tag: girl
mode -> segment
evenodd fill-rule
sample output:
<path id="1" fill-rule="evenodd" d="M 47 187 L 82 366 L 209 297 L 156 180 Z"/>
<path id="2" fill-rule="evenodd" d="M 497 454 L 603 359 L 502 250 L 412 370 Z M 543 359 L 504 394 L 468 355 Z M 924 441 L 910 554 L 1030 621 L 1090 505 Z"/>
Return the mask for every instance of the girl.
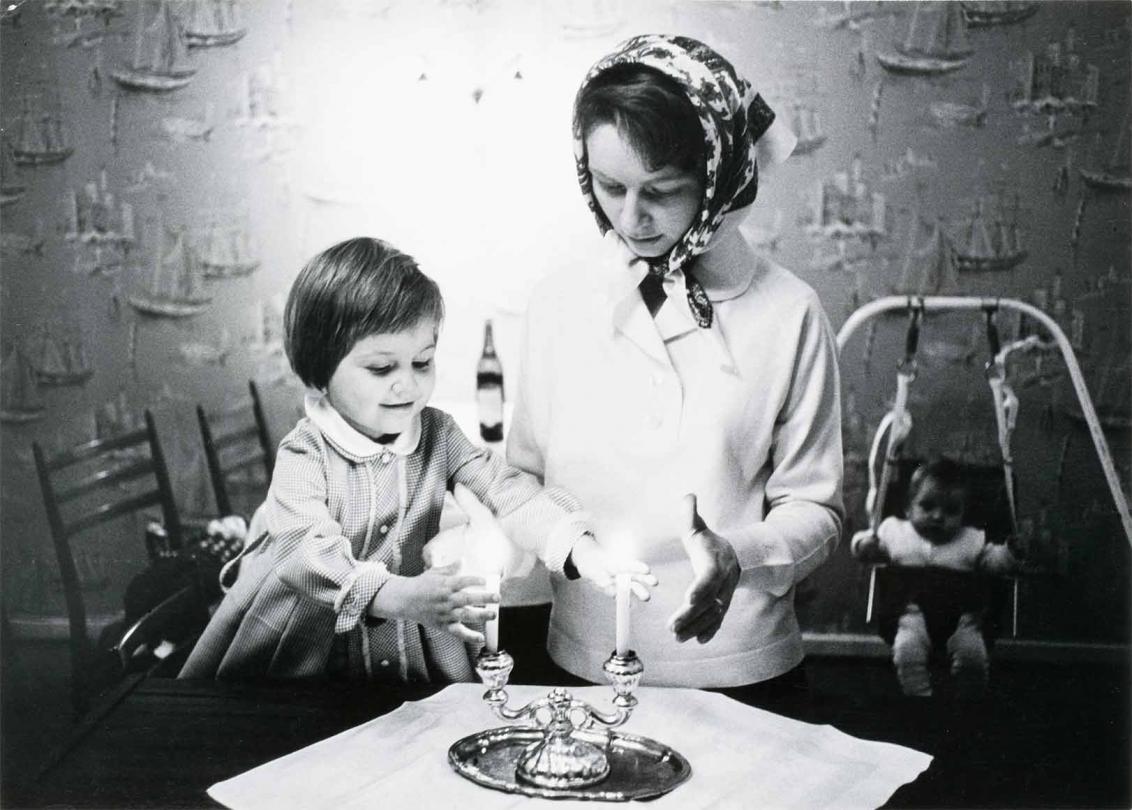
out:
<path id="1" fill-rule="evenodd" d="M 498 596 L 485 590 L 482 577 L 459 574 L 454 566 L 426 570 L 421 549 L 436 533 L 447 488 L 467 500 L 465 487 L 501 517 L 509 536 L 538 554 L 551 570 L 561 571 L 569 554 L 580 572 L 608 591 L 612 576 L 571 495 L 559 489 L 541 489 L 537 482 L 469 442 L 446 413 L 426 407 L 436 380 L 434 356 L 444 306 L 437 285 L 418 269 L 413 259 L 378 239 L 358 238 L 337 244 L 310 260 L 291 288 L 285 310 L 285 347 L 293 370 L 312 391 L 305 399 L 306 415 L 281 443 L 268 498 L 261 510 L 265 531 L 246 551 L 237 577 L 184 666 L 180 677 L 257 677 L 353 676 L 385 681 L 465 681 L 474 677 L 470 656 L 483 641 L 482 634 L 464 625 L 492 618 Z"/>
<path id="2" fill-rule="evenodd" d="M 634 645 L 645 664 L 643 683 L 695 687 L 793 687 L 804 682 L 802 641 L 793 605 L 794 586 L 829 556 L 841 528 L 841 450 L 836 349 L 826 316 L 812 290 L 789 272 L 754 254 L 736 228 L 756 196 L 760 169 L 789 155 L 795 138 L 724 58 L 701 42 L 684 37 L 654 35 L 631 38 L 591 68 L 575 98 L 575 150 L 580 186 L 606 240 L 605 263 L 588 262 L 541 283 L 528 307 L 519 394 L 507 450 L 511 463 L 577 495 L 593 517 L 597 537 L 629 540 L 661 581 L 634 625 Z M 588 584 L 552 575 L 554 593 L 549 635 L 550 655 L 568 673 L 596 682 L 611 644 L 610 623 L 592 621 L 597 594 Z"/>

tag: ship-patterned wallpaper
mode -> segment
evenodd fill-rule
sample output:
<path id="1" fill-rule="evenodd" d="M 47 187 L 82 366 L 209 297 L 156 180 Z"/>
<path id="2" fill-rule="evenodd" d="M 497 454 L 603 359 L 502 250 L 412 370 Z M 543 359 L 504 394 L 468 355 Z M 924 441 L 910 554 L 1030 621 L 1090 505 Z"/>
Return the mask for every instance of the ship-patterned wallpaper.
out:
<path id="1" fill-rule="evenodd" d="M 29 446 L 34 439 L 53 450 L 136 426 L 145 407 L 155 412 L 184 514 L 207 515 L 213 508 L 195 417 L 196 404 L 218 412 L 239 410 L 251 378 L 261 387 L 276 441 L 293 425 L 302 398 L 281 350 L 281 310 L 290 281 L 308 256 L 337 239 L 364 233 L 386 238 L 414 255 L 442 287 L 449 308 L 439 350 L 437 405 L 471 403 L 483 321 L 492 318 L 506 376 L 514 380 L 523 302 L 545 273 L 591 260 L 597 236 L 573 178 L 569 127 L 572 96 L 587 66 L 621 39 L 650 30 L 682 33 L 705 40 L 729 57 L 798 133 L 796 155 L 764 181 L 743 233 L 753 244 L 815 286 L 836 328 L 860 305 L 887 294 L 1007 297 L 1034 304 L 1058 321 L 1077 354 L 1127 492 L 1129 475 L 1130 375 L 1129 61 L 1132 7 L 1123 2 L 775 2 L 740 0 L 4 0 L 0 14 L 0 341 L 2 352 L 0 553 L 5 608 L 15 618 L 59 615 L 62 598 Z M 1031 338 L 1010 354 L 1006 376 L 1020 403 L 1014 441 L 1020 527 L 1034 549 L 1035 568 L 1021 583 L 1020 636 L 1039 639 L 1128 640 L 1128 549 L 1062 361 L 1036 324 L 1001 311 L 994 321 L 1004 343 Z M 950 452 L 974 463 L 997 463 L 995 421 L 984 373 L 988 352 L 984 316 L 965 313 L 924 318 L 910 403 L 914 424 L 908 453 Z M 849 530 L 864 525 L 865 458 L 877 423 L 891 403 L 907 325 L 904 314 L 872 320 L 850 340 L 841 355 Z M 798 593 L 805 625 L 819 632 L 864 632 L 865 574 L 843 549 Z M 145 563 L 140 524 L 128 520 L 83 549 L 79 562 L 97 610 L 113 611 L 127 579 Z"/>

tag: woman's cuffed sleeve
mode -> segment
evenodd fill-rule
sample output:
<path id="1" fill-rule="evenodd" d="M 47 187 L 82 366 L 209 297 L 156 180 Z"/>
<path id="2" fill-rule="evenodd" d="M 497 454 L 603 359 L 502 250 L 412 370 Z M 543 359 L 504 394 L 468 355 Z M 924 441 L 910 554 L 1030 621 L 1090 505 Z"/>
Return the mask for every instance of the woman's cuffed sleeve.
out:
<path id="1" fill-rule="evenodd" d="M 813 297 L 802 322 L 788 395 L 775 423 L 769 475 L 765 489 L 767 511 L 762 522 L 740 529 L 733 541 L 745 581 L 780 596 L 816 569 L 836 547 L 842 529 L 842 473 L 843 469 L 837 352 L 832 330 L 817 300 Z"/>
<path id="2" fill-rule="evenodd" d="M 560 573 L 571 550 L 581 536 L 589 531 L 589 523 L 576 498 L 564 490 L 553 487 L 543 488 L 535 476 L 509 465 L 489 449 L 477 447 L 449 419 L 446 442 L 449 456 L 450 486 L 458 483 L 467 487 L 495 514 L 508 538 L 523 550 L 536 554 L 549 570 Z"/>

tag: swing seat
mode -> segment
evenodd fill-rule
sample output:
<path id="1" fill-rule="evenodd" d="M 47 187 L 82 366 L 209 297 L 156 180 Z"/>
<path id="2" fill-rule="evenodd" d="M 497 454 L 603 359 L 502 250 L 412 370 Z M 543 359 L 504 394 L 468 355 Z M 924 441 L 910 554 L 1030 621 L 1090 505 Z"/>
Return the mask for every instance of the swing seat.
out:
<path id="1" fill-rule="evenodd" d="M 958 571 L 938 568 L 879 565 L 875 567 L 874 622 L 881 637 L 891 645 L 895 636 L 898 619 L 910 601 L 915 601 L 923 613 L 935 648 L 942 650 L 962 613 L 971 612 L 980 616 L 983 635 L 989 646 L 1000 633 L 1004 623 L 1009 627 L 1009 615 L 1013 594 L 1013 578 L 981 572 Z M 962 463 L 969 490 L 966 524 L 985 530 L 988 543 L 1005 542 L 1011 530 L 1009 503 L 1001 467 Z M 885 497 L 885 516 L 899 514 L 907 500 L 908 483 L 913 472 L 920 463 L 920 459 L 900 459 Z"/>
<path id="2" fill-rule="evenodd" d="M 914 568 L 882 565 L 877 567 L 875 617 L 878 632 L 889 645 L 893 644 L 899 618 L 908 603 L 915 602 L 923 613 L 932 642 L 937 651 L 942 651 L 948 638 L 954 630 L 962 613 L 973 613 L 979 616 L 983 635 L 989 645 L 1001 630 L 1001 618 L 1008 605 L 1011 592 L 1011 580 L 1005 577 L 976 572 L 957 571 L 939 568 Z"/>

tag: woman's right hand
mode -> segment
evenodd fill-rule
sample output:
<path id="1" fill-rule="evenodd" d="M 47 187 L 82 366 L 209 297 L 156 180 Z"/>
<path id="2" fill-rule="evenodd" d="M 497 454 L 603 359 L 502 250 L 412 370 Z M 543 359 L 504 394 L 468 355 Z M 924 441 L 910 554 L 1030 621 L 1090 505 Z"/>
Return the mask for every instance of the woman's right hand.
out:
<path id="1" fill-rule="evenodd" d="M 638 560 L 618 560 L 597 543 L 596 539 L 590 534 L 585 534 L 575 543 L 570 555 L 570 559 L 581 577 L 589 581 L 607 595 L 616 596 L 616 574 L 629 573 L 631 581 L 630 587 L 639 600 L 647 601 L 651 598 L 648 588 L 657 586 L 658 581 L 646 564 Z"/>
<path id="2" fill-rule="evenodd" d="M 443 629 L 467 643 L 484 643 L 483 633 L 467 628 L 466 623 L 479 624 L 497 616 L 499 594 L 486 589 L 484 577 L 458 574 L 458 562 L 442 567 L 429 569 L 419 575 L 410 577 L 392 576 L 378 591 L 369 607 L 369 614 L 379 618 L 395 618 L 415 622 L 424 626 Z"/>

